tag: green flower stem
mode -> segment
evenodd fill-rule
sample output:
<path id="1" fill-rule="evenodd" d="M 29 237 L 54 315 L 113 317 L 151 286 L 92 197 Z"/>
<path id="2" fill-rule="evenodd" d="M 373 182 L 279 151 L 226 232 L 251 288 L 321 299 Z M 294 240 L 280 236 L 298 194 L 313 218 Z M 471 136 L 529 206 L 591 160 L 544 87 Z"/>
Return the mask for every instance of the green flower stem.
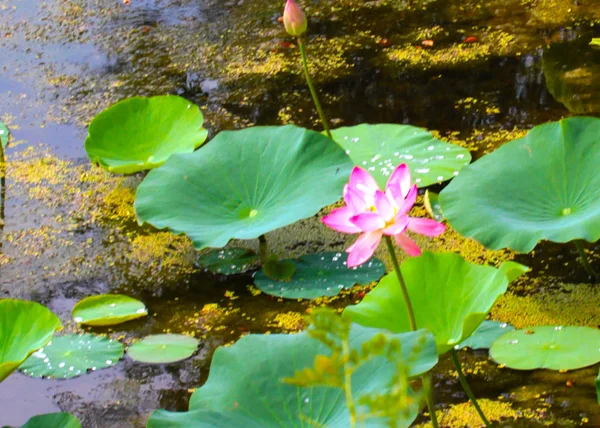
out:
<path id="1" fill-rule="evenodd" d="M 259 257 L 262 264 L 266 263 L 268 256 L 268 244 L 265 235 L 263 234 L 258 237 L 259 243 Z"/>
<path id="2" fill-rule="evenodd" d="M 357 418 L 356 407 L 353 399 L 352 392 L 352 388 L 351 381 L 353 372 L 352 368 L 349 363 L 350 353 L 350 349 L 349 344 L 347 340 L 342 340 L 343 353 L 345 360 L 343 367 L 344 379 L 344 390 L 348 409 L 350 416 L 350 427 L 355 428 L 357 424 Z"/>
<path id="3" fill-rule="evenodd" d="M 412 305 L 405 282 L 403 278 L 396 254 L 394 244 L 389 236 L 385 236 L 386 245 L 392 261 L 393 266 L 397 276 L 407 310 L 409 319 L 410 326 L 412 331 L 416 331 L 417 329 L 414 313 Z M 433 390 L 431 386 L 431 379 L 429 375 L 423 375 L 421 378 L 427 394 L 427 404 L 433 428 L 438 428 L 438 423 L 434 405 Z"/>
<path id="4" fill-rule="evenodd" d="M 585 270 L 591 275 L 595 277 L 597 276 L 597 274 L 594 270 L 589 261 L 588 257 L 580 240 L 575 240 L 573 242 L 580 256 L 580 261 Z"/>
<path id="5" fill-rule="evenodd" d="M 451 353 L 453 362 L 457 370 L 459 380 L 463 388 L 476 410 L 486 427 L 490 427 L 490 423 L 487 419 L 485 415 L 479 405 L 475 396 L 472 391 L 462 370 L 460 362 L 458 358 L 456 350 L 452 348 Z"/>
<path id="6" fill-rule="evenodd" d="M 417 327 L 415 319 L 412 305 L 405 282 L 404 281 L 400 268 L 396 254 L 394 244 L 389 236 L 385 236 L 385 239 L 387 246 L 388 251 L 392 260 L 392 263 L 397 276 L 398 280 L 403 296 L 407 309 L 409 320 L 410 326 L 412 331 L 416 331 Z"/>
<path id="7" fill-rule="evenodd" d="M 298 44 L 300 49 L 302 60 L 303 68 L 306 80 L 320 119 L 326 132 L 328 137 L 333 139 L 331 132 L 329 128 L 327 120 L 322 108 L 315 89 L 310 76 L 308 66 L 307 58 L 306 54 L 305 47 L 300 37 L 298 37 Z"/>

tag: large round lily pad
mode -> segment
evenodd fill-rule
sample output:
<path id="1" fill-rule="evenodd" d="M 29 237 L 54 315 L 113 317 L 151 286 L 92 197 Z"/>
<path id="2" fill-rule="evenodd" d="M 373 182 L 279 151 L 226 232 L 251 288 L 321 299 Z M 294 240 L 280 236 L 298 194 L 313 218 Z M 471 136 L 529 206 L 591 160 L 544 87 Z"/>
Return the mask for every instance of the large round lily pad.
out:
<path id="1" fill-rule="evenodd" d="M 594 328 L 569 326 L 565 327 L 555 326 L 543 326 L 509 332 L 503 335 L 494 342 L 490 350 L 490 355 L 494 361 L 509 368 L 523 370 L 543 369 L 558 370 L 572 370 L 582 368 L 600 362 L 600 330 Z"/>
<path id="2" fill-rule="evenodd" d="M 84 374 L 89 370 L 93 371 L 115 365 L 123 357 L 124 349 L 120 342 L 104 337 L 87 334 L 80 335 L 73 334 L 55 337 L 48 344 L 31 355 L 19 368 L 24 373 L 32 377 L 59 378 L 70 378 Z"/>
<path id="3" fill-rule="evenodd" d="M 57 413 L 53 413 L 37 415 L 31 418 L 23 425 L 19 428 L 81 428 L 81 425 L 77 417 L 69 413 L 61 412 Z M 9 427 L 2 427 L 5 428 L 11 428 Z"/>
<path id="4" fill-rule="evenodd" d="M 573 117 L 535 127 L 523 138 L 508 143 L 465 168 L 440 194 L 440 201 L 445 216 L 453 227 L 462 235 L 476 239 L 488 248 L 497 249 L 508 247 L 520 252 L 530 252 L 541 239 L 562 243 L 578 239 L 594 242 L 600 238 L 600 175 L 597 170 L 600 163 L 600 119 L 585 117 Z"/>
<path id="5" fill-rule="evenodd" d="M 198 340 L 190 336 L 178 334 L 160 334 L 148 336 L 130 346 L 127 351 L 128 355 L 134 360 L 139 362 L 160 364 L 161 363 L 170 363 L 189 358 L 196 350 L 198 346 Z"/>
<path id="6" fill-rule="evenodd" d="M 336 296 L 343 288 L 350 288 L 356 284 L 364 285 L 377 280 L 385 273 L 385 266 L 380 260 L 373 258 L 362 265 L 355 268 L 349 269 L 347 265 L 347 253 L 331 252 L 325 253 L 309 254 L 302 257 L 298 260 L 290 260 L 296 265 L 296 270 L 290 281 L 275 281 L 270 278 L 261 270 L 255 274 L 254 283 L 259 289 L 268 294 L 291 299 L 311 299 L 324 296 Z"/>
<path id="7" fill-rule="evenodd" d="M 451 253 L 426 253 L 421 256 L 409 259 L 400 268 L 405 281 L 414 311 L 417 327 L 426 329 L 432 332 L 435 338 L 439 354 L 443 354 L 470 336 L 486 317 L 497 298 L 505 292 L 509 282 L 521 273 L 527 271 L 526 267 L 514 262 L 504 262 L 499 269 L 470 263 L 457 254 Z M 402 293 L 395 273 L 389 273 L 379 283 L 358 305 L 347 306 L 342 316 L 349 317 L 354 322 L 367 326 L 387 329 L 394 332 L 405 332 L 411 330 Z"/>
<path id="8" fill-rule="evenodd" d="M 61 327 L 61 323 L 58 317 L 45 307 L 35 302 L 12 299 L 0 299 L 0 383 L 34 352 L 48 343 L 52 338 L 55 331 Z"/>
<path id="9" fill-rule="evenodd" d="M 110 172 L 128 174 L 161 166 L 173 153 L 191 153 L 207 139 L 207 131 L 203 127 L 203 116 L 198 107 L 182 97 L 170 96 L 134 97 L 121 101 L 98 114 L 90 124 L 85 144 L 85 148 L 92 163 L 97 163 Z"/>
<path id="10" fill-rule="evenodd" d="M 316 355 L 330 355 L 330 351 L 319 342 L 303 332 L 298 334 L 249 335 L 242 338 L 232 346 L 219 348 L 214 354 L 207 382 L 192 395 L 190 402 L 190 411 L 185 413 L 175 413 L 159 410 L 153 413 L 147 424 L 147 428 L 200 427 L 246 427 L 250 428 L 284 426 L 289 428 L 313 426 L 326 426 L 330 428 L 347 428 L 350 420 L 342 389 L 337 388 L 317 387 L 300 387 L 282 382 L 282 378 L 291 377 L 297 371 L 312 366 Z M 353 349 L 360 349 L 360 345 L 381 332 L 400 341 L 405 363 L 410 375 L 418 375 L 430 369 L 438 360 L 434 341 L 430 333 L 422 331 L 396 335 L 355 325 L 351 329 L 350 344 Z M 352 378 L 353 396 L 379 391 L 388 386 L 391 377 L 396 371 L 395 362 L 391 363 L 382 356 L 372 359 L 356 371 Z M 417 413 L 416 408 L 406 426 L 408 426 Z M 378 427 L 388 426 L 379 421 Z M 307 420 L 312 420 L 315 424 L 308 424 Z"/>
<path id="11" fill-rule="evenodd" d="M 75 305 L 72 311 L 73 318 L 77 323 L 86 324 L 92 326 L 105 326 L 116 325 L 127 321 L 146 316 L 148 312 L 144 304 L 137 300 L 128 296 L 119 294 L 105 294 L 84 298 Z"/>
<path id="12" fill-rule="evenodd" d="M 251 239 L 315 214 L 323 207 L 340 199 L 343 188 L 353 164 L 342 149 L 330 139 L 318 133 L 290 125 L 283 127 L 255 127 L 242 130 L 221 132 L 208 145 L 189 155 L 173 155 L 161 168 L 151 171 L 138 188 L 134 207 L 140 223 L 147 222 L 160 229 L 169 228 L 176 233 L 185 233 L 193 240 L 196 249 L 224 247 L 231 238 Z"/>
<path id="13" fill-rule="evenodd" d="M 374 176 L 380 187 L 385 187 L 389 176 L 399 164 L 405 163 L 409 166 L 415 182 L 419 187 L 423 187 L 450 179 L 456 176 L 462 168 L 470 162 L 471 158 L 470 152 L 465 148 L 436 139 L 428 130 L 408 125 L 386 124 L 369 125 L 365 124 L 355 126 L 338 128 L 332 131 L 334 140 L 343 147 L 355 164 L 367 170 Z"/>
<path id="14" fill-rule="evenodd" d="M 484 320 L 480 325 L 468 338 L 458 345 L 459 348 L 470 348 L 475 350 L 484 349 L 488 349 L 493 345 L 494 341 L 504 334 L 510 331 L 515 331 L 514 327 L 506 323 L 489 320 Z"/>

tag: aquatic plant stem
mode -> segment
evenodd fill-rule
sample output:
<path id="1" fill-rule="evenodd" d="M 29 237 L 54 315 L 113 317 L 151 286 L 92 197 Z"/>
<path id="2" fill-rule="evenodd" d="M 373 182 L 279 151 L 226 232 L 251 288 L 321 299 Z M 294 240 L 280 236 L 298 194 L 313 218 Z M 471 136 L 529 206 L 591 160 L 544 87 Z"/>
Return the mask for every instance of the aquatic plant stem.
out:
<path id="1" fill-rule="evenodd" d="M 349 363 L 350 355 L 350 348 L 348 340 L 342 340 L 342 349 L 345 360 L 343 367 L 344 379 L 344 389 L 347 406 L 349 412 L 350 420 L 350 427 L 355 428 L 357 423 L 357 418 L 356 407 L 353 399 L 352 392 L 352 387 L 351 383 L 352 375 L 352 368 Z"/>
<path id="2" fill-rule="evenodd" d="M 389 236 L 384 236 L 389 254 L 401 289 L 408 314 L 409 322 L 412 331 L 417 331 L 417 326 L 412 305 L 405 282 L 403 278 L 398 260 L 396 254 L 394 244 Z M 429 375 L 424 375 L 421 377 L 425 390 L 426 388 L 426 395 L 427 405 L 430 416 L 431 423 L 434 428 L 438 428 L 438 423 L 434 405 L 433 390 L 431 386 L 431 380 Z"/>
<path id="3" fill-rule="evenodd" d="M 333 139 L 327 120 L 319 100 L 318 96 L 311 79 L 308 67 L 308 63 L 306 54 L 305 47 L 300 37 L 297 38 L 302 60 L 303 68 L 305 76 L 308 86 L 319 116 L 321 122 L 328 137 Z"/>
<path id="4" fill-rule="evenodd" d="M 584 268 L 591 276 L 595 277 L 598 275 L 594 270 L 589 261 L 588 257 L 582 244 L 580 240 L 574 240 L 573 242 L 580 256 L 581 263 Z"/>
<path id="5" fill-rule="evenodd" d="M 455 349 L 451 349 L 451 354 L 453 362 L 457 370 L 459 380 L 465 392 L 469 398 L 486 427 L 490 427 L 490 423 L 487 419 L 485 415 L 479 405 L 475 396 L 472 391 L 462 370 L 462 368 Z"/>
<path id="6" fill-rule="evenodd" d="M 411 330 L 416 331 L 417 327 L 415 319 L 412 305 L 405 282 L 404 281 L 400 268 L 396 254 L 394 244 L 389 236 L 384 236 L 387 246 L 388 252 L 389 252 L 396 275 L 401 289 L 407 310 Z"/>
<path id="7" fill-rule="evenodd" d="M 265 235 L 263 234 L 258 237 L 259 243 L 259 256 L 260 260 L 263 265 L 266 263 L 268 256 L 268 244 Z"/>

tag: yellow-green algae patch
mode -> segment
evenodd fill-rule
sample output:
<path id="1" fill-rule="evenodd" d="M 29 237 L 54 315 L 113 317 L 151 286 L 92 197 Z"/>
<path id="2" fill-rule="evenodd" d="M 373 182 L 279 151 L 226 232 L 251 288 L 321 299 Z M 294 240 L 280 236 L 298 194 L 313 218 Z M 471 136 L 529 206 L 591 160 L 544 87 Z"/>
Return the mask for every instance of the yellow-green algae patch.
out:
<path id="1" fill-rule="evenodd" d="M 587 326 L 597 328 L 600 324 L 600 290 L 597 285 L 589 284 L 560 284 L 555 288 L 547 291 L 543 291 L 528 295 L 520 296 L 510 292 L 501 297 L 491 311 L 491 318 L 509 323 L 518 328 L 524 328 L 543 325 L 566 325 Z"/>
<path id="2" fill-rule="evenodd" d="M 437 411 L 438 421 L 441 427 L 447 427 L 451 428 L 462 427 L 467 427 L 474 428 L 485 427 L 475 409 L 469 401 L 451 406 L 447 409 Z M 510 402 L 496 401 L 485 399 L 479 399 L 478 402 L 487 418 L 492 422 L 496 422 L 523 419 L 539 419 L 540 415 L 536 412 L 530 409 L 522 410 L 513 408 Z M 431 423 L 416 425 L 421 428 L 432 427 Z"/>

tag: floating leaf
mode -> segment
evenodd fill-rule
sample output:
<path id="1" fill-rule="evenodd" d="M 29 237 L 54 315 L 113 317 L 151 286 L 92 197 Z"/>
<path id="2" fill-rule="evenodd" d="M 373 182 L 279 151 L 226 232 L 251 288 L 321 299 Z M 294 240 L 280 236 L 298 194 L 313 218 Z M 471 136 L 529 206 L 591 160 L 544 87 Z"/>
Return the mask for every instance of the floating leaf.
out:
<path id="1" fill-rule="evenodd" d="M 251 250 L 242 248 L 229 248 L 225 249 L 220 249 L 212 250 L 200 256 L 198 260 L 198 265 L 203 268 L 207 269 L 214 273 L 228 275 L 243 273 L 256 262 L 258 258 L 255 252 Z"/>
<path id="2" fill-rule="evenodd" d="M 506 323 L 488 320 L 484 320 L 478 328 L 468 338 L 458 345 L 459 348 L 469 348 L 477 350 L 480 349 L 489 349 L 497 338 L 510 331 L 515 331 L 514 327 Z"/>
<path id="3" fill-rule="evenodd" d="M 138 188 L 134 206 L 140 223 L 147 222 L 160 229 L 169 227 L 174 233 L 187 233 L 198 250 L 208 247 L 221 248 L 231 239 L 255 239 L 261 235 L 315 214 L 323 207 L 339 200 L 353 164 L 342 149 L 330 139 L 318 133 L 289 125 L 284 127 L 257 127 L 219 133 L 208 145 L 189 155 L 173 155 L 161 168 L 151 171 Z"/>
<path id="4" fill-rule="evenodd" d="M 203 116 L 198 107 L 180 96 L 170 96 L 140 97 L 133 97 L 119 102 L 98 114 L 90 124 L 85 144 L 85 148 L 92 163 L 97 163 L 107 170 L 116 173 L 128 174 L 161 166 L 173 153 L 191 153 L 207 139 L 207 131 L 203 127 Z"/>
<path id="5" fill-rule="evenodd" d="M 447 220 L 462 235 L 476 239 L 487 247 L 495 250 L 508 247 L 523 253 L 530 252 L 541 239 L 562 243 L 578 239 L 594 242 L 600 238 L 600 175 L 597 168 L 600 163 L 600 118 L 575 117 L 534 127 L 526 137 L 508 143 L 465 168 L 440 194 L 440 201 Z"/>
<path id="6" fill-rule="evenodd" d="M 198 340 L 190 336 L 178 334 L 160 334 L 148 336 L 130 346 L 127 351 L 128 355 L 135 361 L 146 363 L 171 363 L 189 358 L 196 350 L 198 346 Z"/>
<path id="7" fill-rule="evenodd" d="M 0 121 L 0 144 L 2 148 L 5 148 L 8 144 L 9 139 L 10 135 L 10 132 L 8 128 L 4 123 Z"/>
<path id="8" fill-rule="evenodd" d="M 431 331 L 435 337 L 439 354 L 443 354 L 470 336 L 486 317 L 497 298 L 505 292 L 509 282 L 507 276 L 515 277 L 512 271 L 527 272 L 526 267 L 514 262 L 504 262 L 500 269 L 469 263 L 458 254 L 450 253 L 435 254 L 426 252 L 421 256 L 408 259 L 400 268 L 409 293 L 418 327 Z M 394 332 L 403 332 L 410 331 L 408 315 L 401 290 L 395 273 L 390 273 L 384 277 L 374 289 L 357 305 L 346 307 L 343 314 L 354 322 L 367 326 L 387 329 Z"/>
<path id="9" fill-rule="evenodd" d="M 342 390 L 337 388 L 315 387 L 298 387 L 290 384 L 282 383 L 282 379 L 293 376 L 296 371 L 312 366 L 316 355 L 331 355 L 330 351 L 319 342 L 304 332 L 297 334 L 247 335 L 231 346 L 218 348 L 214 354 L 207 382 L 192 395 L 189 413 L 176 413 L 160 410 L 154 412 L 148 422 L 147 428 L 200 427 L 246 427 L 251 428 L 281 426 L 289 427 L 326 426 L 330 428 L 348 428 L 349 416 Z M 351 330 L 350 341 L 352 349 L 360 349 L 360 345 L 379 333 L 399 340 L 409 374 L 413 376 L 423 373 L 435 365 L 438 359 L 433 339 L 430 333 L 421 331 L 395 335 L 388 332 L 354 325 Z M 376 357 L 367 362 L 355 372 L 352 378 L 353 396 L 380 391 L 388 385 L 391 377 L 396 371 L 396 364 L 388 362 L 384 357 Z M 408 426 L 417 413 L 416 407 L 410 420 L 400 424 Z"/>
<path id="10" fill-rule="evenodd" d="M 89 370 L 93 371 L 115 365 L 123 357 L 124 349 L 120 342 L 104 337 L 87 334 L 80 335 L 72 334 L 63 336 L 56 336 L 48 344 L 31 355 L 19 368 L 24 373 L 32 377 L 38 378 L 42 377 L 49 378 L 70 378 L 84 374 Z"/>
<path id="11" fill-rule="evenodd" d="M 600 51 L 596 49 L 591 49 L 588 43 L 588 39 L 581 38 L 560 43 L 554 43 L 543 49 L 542 67 L 548 90 L 555 99 L 566 106 L 569 111 L 575 114 L 591 114 L 600 112 Z"/>
<path id="12" fill-rule="evenodd" d="M 406 163 L 410 168 L 414 180 L 420 188 L 453 178 L 471 159 L 470 152 L 464 148 L 438 140 L 428 130 L 408 125 L 384 124 L 371 125 L 365 124 L 355 126 L 338 128 L 332 131 L 334 140 L 342 146 L 355 164 L 369 171 L 377 181 L 380 187 L 384 187 L 390 175 L 398 164 Z"/>
<path id="13" fill-rule="evenodd" d="M 72 315 L 75 322 L 92 326 L 105 326 L 116 325 L 127 321 L 146 316 L 148 312 L 144 304 L 137 300 L 128 296 L 119 294 L 104 294 L 85 298 L 78 302 L 73 309 Z"/>
<path id="14" fill-rule="evenodd" d="M 296 265 L 296 272 L 289 282 L 283 282 L 275 281 L 266 276 L 262 270 L 256 273 L 254 279 L 255 285 L 265 293 L 285 298 L 296 299 L 300 298 L 309 299 L 325 296 L 336 296 L 343 288 L 350 288 L 356 284 L 364 285 L 377 280 L 385 273 L 385 265 L 377 259 L 373 258 L 362 265 L 355 268 L 349 269 L 347 265 L 347 253 L 326 252 L 326 253 L 308 254 L 295 261 L 290 261 Z"/>
<path id="15" fill-rule="evenodd" d="M 23 425 L 19 428 L 81 428 L 81 425 L 78 419 L 72 414 L 63 412 L 53 413 L 38 415 L 31 418 Z M 5 428 L 10 428 L 7 425 Z"/>
<path id="16" fill-rule="evenodd" d="M 587 327 L 581 327 L 569 326 L 565 327 L 543 326 L 509 332 L 503 335 L 494 342 L 490 350 L 490 355 L 493 360 L 509 368 L 521 370 L 545 369 L 556 370 L 573 370 L 585 367 L 600 362 L 600 330 Z"/>
<path id="17" fill-rule="evenodd" d="M 439 201 L 439 195 L 426 189 L 424 196 L 424 204 L 427 211 L 430 216 L 438 222 L 443 222 L 444 218 Z"/>
<path id="18" fill-rule="evenodd" d="M 289 282 L 294 275 L 296 270 L 296 264 L 291 260 L 277 260 L 277 258 L 271 258 L 263 264 L 260 272 L 264 275 L 270 280 L 276 282 Z"/>
<path id="19" fill-rule="evenodd" d="M 24 361 L 34 352 L 48 343 L 52 338 L 55 331 L 62 327 L 58 317 L 45 307 L 35 302 L 11 299 L 0 299 L 0 382 L 7 378 Z"/>

